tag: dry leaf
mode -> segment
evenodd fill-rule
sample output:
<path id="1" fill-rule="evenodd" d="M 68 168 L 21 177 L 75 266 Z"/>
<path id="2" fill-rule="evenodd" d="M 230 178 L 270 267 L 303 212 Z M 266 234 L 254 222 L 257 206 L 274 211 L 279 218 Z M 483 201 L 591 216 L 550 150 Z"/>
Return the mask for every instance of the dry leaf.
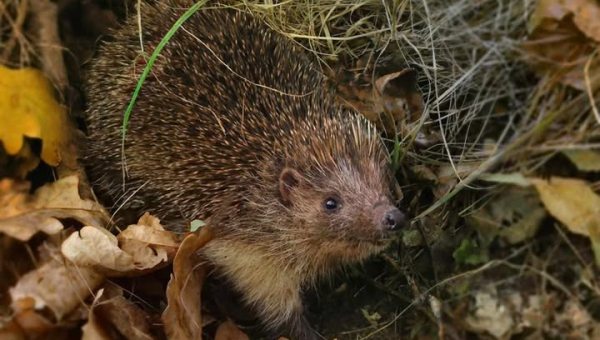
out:
<path id="1" fill-rule="evenodd" d="M 479 167 L 481 163 L 465 163 L 463 164 L 455 164 L 455 168 L 450 164 L 446 164 L 439 167 L 436 176 L 438 179 L 438 183 L 433 189 L 433 193 L 437 200 L 439 199 L 451 191 L 456 185 L 459 181 L 459 178 L 464 179 L 465 178 Z"/>
<path id="2" fill-rule="evenodd" d="M 598 339 L 593 337 L 584 337 L 583 334 L 591 334 L 598 323 L 589 313 L 583 305 L 579 301 L 567 300 L 560 311 L 555 311 L 554 317 L 556 324 L 560 330 L 560 334 L 565 336 L 563 337 L 567 339 Z"/>
<path id="3" fill-rule="evenodd" d="M 600 42 L 600 8 L 600 3 L 596 0 L 539 0 L 536 5 L 535 10 L 531 16 L 529 24 L 529 31 L 532 31 L 539 26 L 543 24 L 543 19 L 553 19 L 559 21 L 572 14 L 572 19 L 575 24 L 587 37 Z"/>
<path id="4" fill-rule="evenodd" d="M 61 158 L 61 151 L 68 143 L 68 122 L 65 110 L 55 99 L 52 85 L 39 70 L 28 68 L 14 70 L 0 65 L 0 123 L 0 140 L 8 154 L 15 155 L 22 149 L 24 142 L 24 137 L 37 138 L 42 139 L 41 159 L 53 166 L 59 165 Z"/>
<path id="5" fill-rule="evenodd" d="M 46 335 L 51 332 L 55 325 L 44 316 L 40 312 L 40 314 L 33 310 L 29 309 L 23 311 L 18 314 L 14 315 L 13 319 L 15 324 L 19 327 L 24 336 L 28 339 L 39 337 Z"/>
<path id="6" fill-rule="evenodd" d="M 539 193 L 541 199 L 549 213 L 565 225 L 571 232 L 586 236 L 590 236 L 588 229 L 592 222 L 600 220 L 600 197 L 590 187 L 587 182 L 582 180 L 553 177 L 548 181 L 534 178 L 530 180 L 535 186 Z"/>
<path id="7" fill-rule="evenodd" d="M 72 218 L 85 224 L 101 226 L 107 224 L 108 216 L 104 208 L 94 201 L 81 199 L 78 192 L 78 184 L 79 180 L 77 176 L 69 176 L 39 188 L 33 195 L 28 194 L 29 187 L 28 183 L 6 179 L 0 180 L 0 231 L 12 237 L 22 241 L 27 241 L 39 231 L 49 234 L 54 234 L 62 230 L 63 226 L 57 219 Z"/>
<path id="8" fill-rule="evenodd" d="M 89 269 L 71 265 L 56 253 L 56 259 L 52 260 L 33 271 L 24 275 L 10 291 L 12 303 L 12 308 L 16 315 L 24 315 L 32 311 L 42 311 L 46 309 L 50 310 L 58 321 L 79 306 L 86 297 L 101 284 L 105 277 Z M 21 324 L 23 328 L 29 329 L 25 325 Z"/>
<path id="9" fill-rule="evenodd" d="M 78 266 L 95 268 L 98 272 L 113 273 L 127 272 L 135 269 L 135 262 L 132 255 L 121 250 L 118 246 L 118 242 L 116 237 L 108 231 L 102 228 L 86 226 L 79 231 L 72 234 L 65 240 L 61 246 L 61 251 L 64 256 Z"/>
<path id="10" fill-rule="evenodd" d="M 180 243 L 177 236 L 173 233 L 165 230 L 160 223 L 159 219 L 145 212 L 136 225 L 131 225 L 117 236 L 120 245 L 122 250 L 130 254 L 135 258 L 137 262 L 145 263 L 147 268 L 151 268 L 156 266 L 162 261 L 167 260 L 171 262 L 178 248 Z"/>
<path id="11" fill-rule="evenodd" d="M 406 136 L 409 132 L 410 123 L 418 122 L 424 108 L 423 97 L 417 86 L 415 70 L 406 68 L 400 71 L 388 74 L 374 80 L 369 72 L 357 73 L 346 70 L 339 70 L 337 74 L 331 76 L 335 78 L 337 93 L 336 100 L 342 105 L 355 109 L 384 130 L 395 132 L 397 128 Z"/>
<path id="12" fill-rule="evenodd" d="M 515 325 L 510 308 L 506 304 L 506 302 L 498 296 L 496 289 L 492 287 L 488 289 L 478 291 L 474 293 L 475 301 L 474 312 L 465 319 L 467 325 L 476 332 L 487 332 L 496 339 L 509 339 L 512 333 L 519 330 L 514 328 Z"/>
<path id="13" fill-rule="evenodd" d="M 589 237 L 592 243 L 596 258 L 596 263 L 600 266 L 600 196 L 593 191 L 586 181 L 583 180 L 553 177 L 548 181 L 537 179 L 530 179 L 537 189 L 541 199 L 549 213 L 567 227 L 571 232 Z"/>
<path id="14" fill-rule="evenodd" d="M 581 171 L 597 172 L 600 171 L 600 152 L 595 151 L 591 150 L 567 150 L 563 152 L 576 167 Z"/>
<path id="15" fill-rule="evenodd" d="M 5 340 L 25 340 L 27 339 L 21 328 L 16 321 L 12 320 L 4 320 L 0 319 L 0 339 Z"/>
<path id="16" fill-rule="evenodd" d="M 90 309 L 88 322 L 82 327 L 83 333 L 83 340 L 100 338 L 102 339 L 108 327 L 115 330 L 126 339 L 131 340 L 150 340 L 154 339 L 150 332 L 149 315 L 124 297 L 121 289 L 113 285 L 109 285 L 105 288 L 102 288 L 96 295 L 94 303 Z"/>
<path id="17" fill-rule="evenodd" d="M 585 66 L 589 62 L 589 74 L 592 84 L 600 75 L 600 57 L 596 53 L 594 59 L 590 60 L 596 47 L 596 42 L 600 40 L 600 22 L 597 18 L 600 14 L 600 6 L 596 0 L 542 0 L 537 3 L 535 10 L 530 19 L 529 28 L 530 32 L 529 41 L 522 44 L 523 49 L 528 53 L 525 59 L 540 74 L 546 76 L 551 72 L 557 81 L 580 90 L 587 90 L 584 76 Z"/>
<path id="18" fill-rule="evenodd" d="M 485 246 L 489 245 L 497 236 L 505 240 L 510 244 L 516 244 L 532 238 L 537 232 L 542 222 L 547 215 L 546 211 L 543 207 L 537 194 L 533 188 L 507 187 L 481 208 L 466 217 L 466 223 L 477 231 Z"/>
<path id="19" fill-rule="evenodd" d="M 128 228 L 122 233 L 127 235 L 121 239 L 125 242 L 119 248 L 119 238 L 105 229 L 88 226 L 84 227 L 77 233 L 71 234 L 63 243 L 61 247 L 62 254 L 68 259 L 79 266 L 95 268 L 98 272 L 103 273 L 109 276 L 140 275 L 157 269 L 169 264 L 176 248 L 175 236 L 171 233 L 141 225 L 132 225 L 134 232 L 129 233 Z M 148 230 L 148 237 L 144 238 L 143 231 Z M 137 235 L 142 237 L 141 241 L 132 237 Z M 154 244 L 143 239 L 155 241 L 159 244 Z M 146 219 L 151 217 L 145 215 Z M 164 244 L 169 244 L 165 248 Z"/>
<path id="20" fill-rule="evenodd" d="M 249 337 L 243 332 L 233 323 L 231 321 L 227 321 L 220 324 L 216 332 L 215 340 L 249 340 Z"/>
<path id="21" fill-rule="evenodd" d="M 173 273 L 170 281 L 167 287 L 167 295 L 168 305 L 163 313 L 162 318 L 168 339 L 173 340 L 184 340 L 201 339 L 200 295 L 206 269 L 197 253 L 212 237 L 207 227 L 199 229 L 199 233 L 194 233 L 187 236 L 180 246 L 173 263 Z"/>
<path id="22" fill-rule="evenodd" d="M 104 329 L 102 325 L 97 321 L 93 313 L 93 309 L 98 303 L 104 294 L 104 290 L 100 289 L 95 296 L 93 305 L 90 311 L 88 320 L 82 327 L 82 335 L 81 340 L 111 340 L 111 338 Z"/>

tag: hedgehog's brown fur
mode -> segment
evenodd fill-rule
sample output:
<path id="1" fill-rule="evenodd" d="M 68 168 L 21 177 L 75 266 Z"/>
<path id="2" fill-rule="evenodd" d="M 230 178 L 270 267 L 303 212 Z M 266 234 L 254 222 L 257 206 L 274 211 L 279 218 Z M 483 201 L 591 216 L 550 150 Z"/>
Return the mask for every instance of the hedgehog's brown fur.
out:
<path id="1" fill-rule="evenodd" d="M 86 86 L 88 110 L 86 115 L 90 141 L 88 161 L 96 190 L 119 208 L 132 211 L 148 210 L 162 218 L 165 225 L 182 230 L 192 219 L 208 219 L 225 204 L 229 213 L 213 226 L 215 237 L 204 249 L 204 256 L 225 274 L 272 330 L 281 330 L 299 340 L 316 338 L 302 317 L 301 289 L 340 264 L 360 261 L 383 248 L 382 216 L 393 207 L 389 190 L 388 158 L 379 136 L 371 125 L 358 114 L 335 106 L 331 94 L 325 89 L 320 74 L 299 47 L 258 20 L 237 10 L 205 8 L 193 15 L 173 37 L 159 56 L 142 88 L 131 116 L 125 146 L 125 175 L 122 171 L 121 128 L 124 112 L 146 61 L 139 53 L 139 40 L 136 20 L 132 19 L 115 32 L 111 40 L 100 47 L 99 56 L 92 64 Z M 178 0 L 151 6 L 143 5 L 141 11 L 144 51 L 152 51 L 172 25 L 185 11 L 186 0 Z M 335 213 L 324 211 L 323 201 L 331 196 L 340 200 L 341 206 Z"/>

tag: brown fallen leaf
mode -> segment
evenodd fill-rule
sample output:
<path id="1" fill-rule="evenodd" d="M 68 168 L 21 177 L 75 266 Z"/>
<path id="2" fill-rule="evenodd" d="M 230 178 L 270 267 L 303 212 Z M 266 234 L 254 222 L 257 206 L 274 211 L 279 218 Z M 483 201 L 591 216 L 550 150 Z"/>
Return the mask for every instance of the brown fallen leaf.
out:
<path id="1" fill-rule="evenodd" d="M 243 332 L 232 322 L 228 320 L 220 324 L 216 331 L 215 340 L 249 340 L 249 337 Z"/>
<path id="2" fill-rule="evenodd" d="M 100 273 L 103 272 L 112 274 L 131 271 L 135 269 L 135 261 L 132 255 L 121 250 L 118 246 L 117 237 L 105 229 L 87 226 L 72 234 L 65 240 L 61 246 L 61 252 L 65 257 L 78 266 L 93 268 Z"/>
<path id="3" fill-rule="evenodd" d="M 592 84 L 600 75 L 600 57 L 593 53 L 600 38 L 600 22 L 597 18 L 600 14 L 600 4 L 595 0 L 542 0 L 537 2 L 534 12 L 531 16 L 528 29 L 531 33 L 527 42 L 521 44 L 526 54 L 525 61 L 530 64 L 537 72 L 546 76 L 551 73 L 556 81 L 580 90 L 586 90 L 585 73 L 586 64 L 589 64 L 587 73 Z"/>
<path id="4" fill-rule="evenodd" d="M 421 117 L 424 107 L 423 97 L 417 86 L 415 70 L 406 68 L 400 71 L 384 75 L 376 79 L 372 79 L 371 72 L 365 72 L 358 73 L 340 68 L 329 77 L 335 79 L 337 94 L 336 99 L 341 105 L 355 109 L 384 130 L 391 132 L 401 131 L 405 135 L 411 133 L 412 123 L 418 122 Z"/>
<path id="5" fill-rule="evenodd" d="M 13 316 L 14 323 L 21 331 L 23 335 L 27 338 L 34 338 L 43 336 L 51 332 L 55 325 L 43 315 L 31 309 L 29 309 Z"/>
<path id="6" fill-rule="evenodd" d="M 481 163 L 465 163 L 463 164 L 455 164 L 455 168 L 450 164 L 446 164 L 439 167 L 436 174 L 438 181 L 437 185 L 433 189 L 433 193 L 437 200 L 439 199 L 451 191 L 456 185 L 459 181 L 465 178 L 479 167 Z"/>
<path id="7" fill-rule="evenodd" d="M 544 24 L 543 21 L 547 19 L 553 19 L 559 21 L 568 16 L 572 16 L 572 20 L 578 28 L 582 32 L 588 37 L 599 42 L 600 42 L 600 21 L 597 19 L 600 18 L 600 4 L 595 0 L 539 0 L 536 5 L 535 9 L 531 16 L 529 24 L 529 32 Z"/>
<path id="8" fill-rule="evenodd" d="M 100 289 L 95 296 L 94 301 L 90 310 L 88 321 L 82 326 L 82 335 L 81 340 L 110 340 L 112 338 L 104 328 L 102 324 L 97 320 L 93 313 L 93 309 L 99 302 L 102 298 L 104 294 L 104 290 Z"/>
<path id="9" fill-rule="evenodd" d="M 179 237 L 175 234 L 169 231 L 164 230 L 159 219 L 146 212 L 140 219 L 136 225 L 130 225 L 122 232 L 117 236 L 121 249 L 130 254 L 135 258 L 137 262 L 146 263 L 147 267 L 151 268 L 156 266 L 165 259 L 170 263 L 173 259 L 180 244 Z"/>
<path id="10" fill-rule="evenodd" d="M 105 229 L 85 225 L 78 233 L 71 234 L 63 243 L 61 247 L 62 254 L 73 263 L 83 267 L 89 267 L 109 276 L 124 276 L 133 275 L 137 276 L 163 267 L 169 264 L 173 258 L 178 245 L 175 234 L 164 230 L 155 217 L 145 214 L 136 225 L 131 225 L 117 237 Z"/>
<path id="11" fill-rule="evenodd" d="M 124 297 L 121 289 L 113 285 L 107 285 L 106 287 L 99 290 L 90 309 L 88 321 L 82 328 L 83 334 L 83 340 L 90 339 L 104 339 L 106 334 L 116 332 L 126 339 L 131 340 L 152 340 L 155 338 L 150 333 L 149 315 Z M 114 332 L 108 332 L 109 329 Z"/>
<path id="12" fill-rule="evenodd" d="M 173 272 L 167 287 L 167 295 L 168 305 L 162 315 L 162 319 L 165 326 L 165 332 L 169 340 L 188 340 L 195 339 L 202 340 L 201 329 L 200 296 L 202 285 L 205 275 L 206 268 L 196 252 L 211 240 L 211 234 L 207 227 L 203 227 L 198 232 L 188 235 L 181 244 L 178 250 L 173 263 Z"/>
<path id="13" fill-rule="evenodd" d="M 63 225 L 58 219 L 72 218 L 84 224 L 102 226 L 107 224 L 109 219 L 105 210 L 99 203 L 89 200 L 85 200 L 80 197 L 78 191 L 79 180 L 77 176 L 69 176 L 39 188 L 33 195 L 27 194 L 31 184 L 7 179 L 0 180 L 0 232 L 4 233 L 21 241 L 26 241 L 40 231 L 50 235 L 54 234 L 63 229 Z"/>
<path id="14" fill-rule="evenodd" d="M 396 123 L 413 122 L 417 122 L 421 117 L 424 107 L 423 97 L 417 86 L 417 75 L 415 70 L 406 68 L 400 71 L 385 75 L 375 80 L 375 90 L 373 99 L 376 106 L 382 111 L 386 111 L 392 115 Z"/>
<path id="15" fill-rule="evenodd" d="M 0 319 L 0 339 L 7 340 L 25 340 L 27 339 L 25 335 L 20 327 L 16 321 L 12 320 L 4 320 Z"/>
<path id="16" fill-rule="evenodd" d="M 89 296 L 90 292 L 96 289 L 104 281 L 104 276 L 88 268 L 75 266 L 66 261 L 56 250 L 54 259 L 46 263 L 40 267 L 24 275 L 9 291 L 11 297 L 13 313 L 21 318 L 28 313 L 34 312 L 46 315 L 44 311 L 49 310 L 58 321 L 74 310 Z M 25 330 L 28 335 L 30 331 L 34 332 L 33 326 L 19 323 L 21 327 Z"/>
<path id="17" fill-rule="evenodd" d="M 591 241 L 595 254 L 597 264 L 600 265 L 600 196 L 593 191 L 587 182 L 577 179 L 554 177 L 547 181 L 535 178 L 529 179 L 536 188 L 544 205 L 550 214 L 567 227 L 571 232 L 589 237 Z"/>

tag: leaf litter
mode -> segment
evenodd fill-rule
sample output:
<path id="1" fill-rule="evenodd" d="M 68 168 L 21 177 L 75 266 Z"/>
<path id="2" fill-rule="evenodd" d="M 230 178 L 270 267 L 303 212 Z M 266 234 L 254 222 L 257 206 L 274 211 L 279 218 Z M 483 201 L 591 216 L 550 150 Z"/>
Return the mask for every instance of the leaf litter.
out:
<path id="1" fill-rule="evenodd" d="M 29 195 L 30 183 L 7 179 L 0 180 L 0 232 L 22 241 L 26 241 L 40 231 L 50 235 L 55 234 L 63 229 L 63 224 L 58 220 L 68 218 L 75 219 L 84 224 L 103 226 L 107 224 L 109 219 L 105 208 L 97 202 L 80 198 L 78 189 L 79 179 L 75 176 L 69 176 L 42 187 L 32 194 Z"/>
<path id="2" fill-rule="evenodd" d="M 600 59 L 598 49 L 598 1 L 537 0 L 532 2 L 436 0 L 425 3 L 405 0 L 392 3 L 360 2 L 350 6 L 335 1 L 266 3 L 258 0 L 235 4 L 265 19 L 275 29 L 297 41 L 321 59 L 324 71 L 336 88 L 340 103 L 357 109 L 383 129 L 398 169 L 397 178 L 406 196 L 402 203 L 418 218 L 404 234 L 404 249 L 393 248 L 367 268 L 360 269 L 368 282 L 346 279 L 341 300 L 352 306 L 321 315 L 329 338 L 395 339 L 400 334 L 412 334 L 411 338 L 429 339 L 442 334 L 452 338 L 491 338 L 566 336 L 575 339 L 594 339 L 600 337 L 600 312 L 593 306 L 600 293 L 597 280 L 599 260 L 598 201 L 598 145 L 600 117 L 597 113 Z M 42 237 L 53 255 L 22 276 L 11 290 L 13 318 L 0 323 L 0 336 L 45 335 L 61 321 L 78 320 L 86 339 L 109 339 L 114 333 L 128 339 L 156 338 L 147 320 L 157 315 L 132 302 L 131 294 L 109 283 L 111 276 L 123 280 L 173 270 L 162 315 L 167 339 L 201 338 L 200 296 L 206 269 L 195 254 L 205 241 L 210 224 L 194 222 L 193 234 L 176 235 L 164 230 L 157 219 L 148 214 L 115 236 L 102 228 L 108 225 L 108 216 L 100 205 L 79 195 L 79 178 L 67 176 L 30 193 L 30 182 L 0 178 L 0 233 L 27 245 Z M 8 99 L 26 103 L 42 99 L 44 110 L 27 112 L 0 138 L 5 149 L 0 155 L 1 174 L 23 179 L 42 160 L 53 165 L 68 157 L 65 113 L 40 73 L 31 73 L 40 91 L 13 91 Z M 248 338 L 230 321 L 217 326 L 217 340 Z M 26 72 L 2 69 L 14 83 L 27 82 Z M 0 9 L 0 16 L 28 7 L 15 1 Z M 437 317 L 420 302 L 438 300 Z M 9 45 L 22 48 L 22 40 L 10 38 Z M 30 139 L 41 140 L 42 150 L 36 150 Z M 365 321 L 364 314 L 377 315 L 377 322 Z M 362 321 L 344 325 L 356 313 Z M 7 31 L 21 27 L 24 21 L 18 20 Z M 7 49 L 11 66 L 16 54 Z M 81 314 L 81 305 L 90 310 Z M 562 167 L 567 159 L 571 168 Z"/>

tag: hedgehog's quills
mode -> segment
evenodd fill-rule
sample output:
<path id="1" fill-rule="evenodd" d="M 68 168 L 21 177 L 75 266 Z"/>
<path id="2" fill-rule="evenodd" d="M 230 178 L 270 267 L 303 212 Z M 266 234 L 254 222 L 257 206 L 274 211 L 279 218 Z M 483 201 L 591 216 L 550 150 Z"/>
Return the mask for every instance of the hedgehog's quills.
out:
<path id="1" fill-rule="evenodd" d="M 398 229 L 405 219 L 391 201 L 387 154 L 375 128 L 358 114 L 336 106 L 320 75 L 301 48 L 252 17 L 237 10 L 212 8 L 199 10 L 179 29 L 159 56 L 142 88 L 131 116 L 125 146 L 125 184 L 123 180 L 121 149 L 121 129 L 124 113 L 146 61 L 140 54 L 137 22 L 133 17 L 99 48 L 99 55 L 92 64 L 85 88 L 88 106 L 86 115 L 90 144 L 87 160 L 96 190 L 104 200 L 121 204 L 119 198 L 138 190 L 122 207 L 126 211 L 148 211 L 160 217 L 166 226 L 181 230 L 193 219 L 208 219 L 226 203 L 227 217 L 213 225 L 215 238 L 204 248 L 204 256 L 224 273 L 273 334 L 289 336 L 293 340 L 317 339 L 302 315 L 301 289 L 343 264 L 358 262 L 383 249 L 389 231 Z M 189 4 L 184 0 L 178 0 L 151 6 L 143 5 L 141 11 L 144 51 L 152 51 Z"/>

